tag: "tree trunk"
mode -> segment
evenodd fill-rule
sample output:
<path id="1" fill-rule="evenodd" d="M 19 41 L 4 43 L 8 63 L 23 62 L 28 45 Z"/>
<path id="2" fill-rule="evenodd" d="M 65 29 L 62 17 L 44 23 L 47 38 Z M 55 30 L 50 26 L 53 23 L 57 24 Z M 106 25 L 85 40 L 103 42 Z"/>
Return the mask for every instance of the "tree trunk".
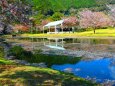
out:
<path id="1" fill-rule="evenodd" d="M 95 30 L 96 30 L 94 27 L 94 33 L 95 35 Z"/>

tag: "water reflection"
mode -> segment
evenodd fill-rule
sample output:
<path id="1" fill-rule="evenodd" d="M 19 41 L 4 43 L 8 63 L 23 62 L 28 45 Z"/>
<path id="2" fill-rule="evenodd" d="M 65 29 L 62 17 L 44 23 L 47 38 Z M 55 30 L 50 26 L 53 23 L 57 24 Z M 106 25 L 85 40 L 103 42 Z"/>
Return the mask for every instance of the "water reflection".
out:
<path id="1" fill-rule="evenodd" d="M 115 51 L 115 39 L 101 39 L 97 38 L 99 39 L 95 38 L 20 38 L 16 39 L 15 37 L 15 42 L 13 38 L 13 41 L 14 43 L 23 44 L 23 45 L 28 44 L 31 42 L 32 42 L 31 45 L 27 45 L 32 48 L 48 49 L 56 49 L 60 50 L 58 49 L 67 50 L 73 50 L 77 51 L 82 50 L 92 52 L 96 52 L 94 51 L 99 52 L 110 52 L 114 53 Z M 11 38 L 10 41 L 12 40 Z"/>
<path id="2" fill-rule="evenodd" d="M 52 38 L 49 38 L 43 42 L 46 42 L 45 45 L 47 45 L 47 47 L 52 48 L 66 50 L 66 49 L 73 50 L 82 50 L 91 52 L 95 51 L 100 52 L 115 52 L 115 43 L 114 45 L 115 41 L 114 39 L 96 39 L 82 38 L 60 38 L 62 39 L 57 38 L 53 39 L 55 38 L 50 39 Z M 47 43 L 48 40 L 49 44 L 47 44 Z"/>
<path id="3" fill-rule="evenodd" d="M 44 40 L 44 46 L 46 46 L 50 48 L 58 49 L 61 50 L 65 50 L 64 46 L 64 42 L 63 39 L 55 38 L 56 39 L 48 38 L 49 43 L 47 45 Z M 52 41 L 53 41 L 53 42 L 52 43 Z"/>
<path id="4" fill-rule="evenodd" d="M 110 65 L 114 62 L 112 61 L 115 61 L 115 58 L 108 58 L 104 59 L 95 60 L 85 61 L 81 61 L 78 63 L 71 65 L 73 64 L 58 65 L 53 65 L 52 68 L 58 70 L 64 71 L 67 72 L 71 72 L 75 74 L 73 75 L 79 76 L 85 78 L 89 78 L 87 77 L 91 78 L 96 79 L 97 82 L 103 82 L 107 80 L 115 80 L 115 65 Z"/>

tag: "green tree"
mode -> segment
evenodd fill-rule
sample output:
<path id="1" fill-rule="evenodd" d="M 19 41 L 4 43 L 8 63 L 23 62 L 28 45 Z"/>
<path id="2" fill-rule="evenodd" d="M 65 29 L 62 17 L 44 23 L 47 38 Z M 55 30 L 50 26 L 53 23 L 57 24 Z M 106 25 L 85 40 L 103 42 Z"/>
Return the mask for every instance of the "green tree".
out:
<path id="1" fill-rule="evenodd" d="M 65 15 L 59 12 L 55 12 L 52 16 L 51 19 L 55 21 L 58 20 L 59 20 Z"/>
<path id="2" fill-rule="evenodd" d="M 33 0 L 34 6 L 33 8 L 36 12 L 37 10 L 39 14 L 42 14 L 47 15 L 48 13 L 49 12 L 50 12 L 52 8 L 50 7 L 52 6 L 50 2 L 47 0 Z"/>

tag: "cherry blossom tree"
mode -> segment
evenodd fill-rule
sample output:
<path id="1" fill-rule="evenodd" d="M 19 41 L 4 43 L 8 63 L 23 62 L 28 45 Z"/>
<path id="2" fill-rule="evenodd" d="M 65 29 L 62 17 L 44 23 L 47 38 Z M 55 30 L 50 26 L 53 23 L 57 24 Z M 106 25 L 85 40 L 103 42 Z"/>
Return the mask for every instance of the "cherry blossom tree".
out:
<path id="1" fill-rule="evenodd" d="M 49 23 L 51 21 L 49 20 L 45 19 L 47 20 L 42 20 L 41 25 L 43 26 Z"/>
<path id="2" fill-rule="evenodd" d="M 114 27 L 115 25 L 115 8 L 111 10 L 111 16 L 114 23 Z"/>
<path id="3" fill-rule="evenodd" d="M 4 25 L 3 30 L 10 25 L 12 25 L 14 23 L 20 23 L 26 25 L 30 24 L 29 15 L 30 17 L 31 11 L 31 5 L 23 2 L 23 0 L 0 0 L 0 22 L 4 23 Z"/>
<path id="4" fill-rule="evenodd" d="M 37 26 L 37 28 L 41 31 L 43 31 L 43 26 L 49 23 L 50 22 L 52 21 L 48 19 L 43 19 L 45 20 L 42 20 L 40 25 Z"/>
<path id="5" fill-rule="evenodd" d="M 113 26 L 115 26 L 115 6 L 108 6 L 107 4 L 107 6 L 110 10 L 109 11 L 109 15 L 112 21 Z"/>
<path id="6" fill-rule="evenodd" d="M 111 26 L 111 20 L 107 15 L 102 12 L 93 12 L 89 10 L 84 11 L 80 12 L 80 26 L 83 28 L 93 28 L 94 30 L 94 35 L 95 33 L 96 28 L 99 28 Z"/>
<path id="7" fill-rule="evenodd" d="M 16 32 L 21 31 L 25 32 L 29 31 L 29 27 L 26 25 L 18 24 L 14 26 L 15 28 L 15 30 Z"/>
<path id="8" fill-rule="evenodd" d="M 64 24 L 63 22 L 64 27 L 72 27 L 72 30 L 74 30 L 74 27 L 78 25 L 79 25 L 79 21 L 78 21 L 77 17 L 73 16 L 69 17 L 65 19 L 64 20 Z"/>
<path id="9" fill-rule="evenodd" d="M 67 26 L 75 26 L 79 24 L 78 21 L 77 17 L 73 16 L 72 16 L 70 17 L 69 17 L 65 19 L 64 20 L 64 25 Z"/>

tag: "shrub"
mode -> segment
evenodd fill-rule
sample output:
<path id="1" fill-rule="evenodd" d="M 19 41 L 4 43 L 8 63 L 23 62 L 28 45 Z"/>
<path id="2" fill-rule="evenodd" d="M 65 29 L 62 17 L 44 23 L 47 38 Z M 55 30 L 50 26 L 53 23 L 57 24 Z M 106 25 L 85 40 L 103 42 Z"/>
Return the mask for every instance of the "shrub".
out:
<path id="1" fill-rule="evenodd" d="M 12 55 L 16 56 L 16 59 L 18 59 L 31 58 L 32 57 L 32 53 L 30 51 L 26 51 L 20 46 L 14 46 L 9 50 L 9 54 Z"/>

